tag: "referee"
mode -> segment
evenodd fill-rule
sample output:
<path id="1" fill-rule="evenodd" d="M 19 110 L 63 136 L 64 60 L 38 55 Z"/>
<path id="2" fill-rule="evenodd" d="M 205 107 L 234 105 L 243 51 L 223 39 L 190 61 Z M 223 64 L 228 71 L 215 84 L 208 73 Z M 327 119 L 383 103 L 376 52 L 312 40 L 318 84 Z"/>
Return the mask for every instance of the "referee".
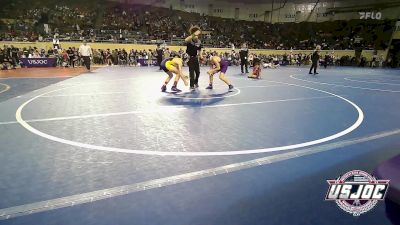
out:
<path id="1" fill-rule="evenodd" d="M 200 67 L 199 63 L 198 54 L 200 55 L 200 51 L 202 47 L 201 42 L 198 36 L 202 33 L 201 32 L 200 28 L 196 26 L 190 28 L 189 33 L 192 34 L 185 39 L 185 40 L 187 47 L 186 52 L 189 56 L 188 67 L 189 65 L 190 81 L 190 89 L 193 90 L 199 87 L 198 82 L 200 74 Z"/>
<path id="2" fill-rule="evenodd" d="M 240 57 L 241 65 L 241 73 L 244 73 L 244 68 L 242 67 L 245 67 L 245 72 L 248 73 L 248 53 L 249 53 L 246 43 L 244 43 L 243 42 L 242 47 L 239 53 Z"/>
<path id="3" fill-rule="evenodd" d="M 83 43 L 79 48 L 79 53 L 81 57 L 82 57 L 84 61 L 84 65 L 85 65 L 88 71 L 90 71 L 90 66 L 92 54 L 92 50 L 90 46 L 89 45 L 88 46 L 86 41 L 83 41 Z"/>

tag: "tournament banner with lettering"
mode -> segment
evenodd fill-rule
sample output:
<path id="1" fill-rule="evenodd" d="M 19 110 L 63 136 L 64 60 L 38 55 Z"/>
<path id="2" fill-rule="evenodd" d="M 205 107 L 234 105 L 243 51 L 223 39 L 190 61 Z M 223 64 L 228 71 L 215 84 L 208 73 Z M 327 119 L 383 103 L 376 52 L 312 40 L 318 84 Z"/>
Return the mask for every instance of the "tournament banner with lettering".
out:
<path id="1" fill-rule="evenodd" d="M 54 58 L 21 58 L 20 60 L 22 61 L 23 65 L 29 68 L 34 67 L 52 67 L 56 66 L 56 59 Z"/>
<path id="2" fill-rule="evenodd" d="M 138 64 L 139 62 L 141 66 L 148 66 L 148 64 L 149 60 L 147 59 L 138 59 Z M 155 66 L 157 65 L 157 61 L 156 59 L 152 59 L 151 65 Z"/>

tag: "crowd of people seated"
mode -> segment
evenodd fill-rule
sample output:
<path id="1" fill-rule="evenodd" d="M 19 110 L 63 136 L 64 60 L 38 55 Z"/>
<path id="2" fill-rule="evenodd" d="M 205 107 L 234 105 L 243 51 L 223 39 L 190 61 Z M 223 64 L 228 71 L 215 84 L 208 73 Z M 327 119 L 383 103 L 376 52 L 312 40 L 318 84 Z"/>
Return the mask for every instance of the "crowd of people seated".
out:
<path id="1" fill-rule="evenodd" d="M 137 43 L 145 40 L 162 41 L 175 41 L 175 44 L 180 44 L 187 35 L 188 28 L 194 24 L 199 25 L 205 33 L 202 37 L 203 45 L 210 47 L 228 47 L 237 46 L 244 41 L 249 43 L 249 48 L 270 49 L 313 49 L 316 43 L 320 44 L 323 50 L 328 49 L 342 50 L 359 48 L 364 49 L 386 49 L 395 21 L 382 20 L 378 21 L 353 20 L 349 21 L 333 21 L 318 23 L 313 22 L 291 23 L 278 23 L 272 24 L 254 21 L 239 21 L 208 16 L 157 7 L 138 5 L 126 5 L 118 3 L 107 3 L 102 7 L 90 7 L 81 2 L 82 5 L 55 4 L 26 6 L 23 0 L 15 0 L 13 4 L 16 10 L 13 11 L 6 7 L 0 10 L 0 40 L 17 41 L 49 41 L 56 33 L 63 41 L 88 39 L 95 41 L 107 41 Z M 17 9 L 22 5 L 26 8 Z"/>
<path id="2" fill-rule="evenodd" d="M 4 45 L 0 50 L 0 69 L 13 69 L 24 66 L 20 60 L 22 58 L 56 58 L 56 66 L 63 67 L 78 67 L 82 66 L 82 59 L 79 54 L 77 48 L 72 47 L 65 49 L 60 48 L 58 49 L 51 48 L 45 49 L 41 49 L 34 47 L 20 48 Z M 144 60 L 147 64 L 156 65 L 157 52 L 156 49 L 139 50 L 111 49 L 93 49 L 92 61 L 94 64 L 106 66 L 143 66 Z M 296 66 L 309 65 L 311 62 L 311 53 L 307 54 L 301 53 L 297 54 L 293 53 L 281 55 L 273 54 L 269 55 L 263 54 L 257 54 L 250 52 L 248 59 L 251 66 L 255 61 L 259 61 L 264 68 L 276 68 L 289 65 Z M 320 58 L 320 65 L 325 67 L 333 65 L 340 66 L 387 67 L 389 62 L 384 60 L 383 56 L 376 56 L 369 62 L 363 57 L 357 62 L 355 57 L 347 56 L 339 57 L 333 52 Z M 236 66 L 240 65 L 240 56 L 238 50 L 233 50 L 229 52 L 220 52 L 220 53 L 203 50 L 200 55 L 201 57 L 200 66 L 209 66 L 210 56 L 218 55 L 228 61 L 232 65 Z M 183 60 L 185 67 L 189 59 L 186 52 L 182 49 L 176 52 L 170 50 L 169 48 L 165 47 L 162 52 L 163 52 L 162 58 L 167 58 L 173 55 L 179 55 Z"/>

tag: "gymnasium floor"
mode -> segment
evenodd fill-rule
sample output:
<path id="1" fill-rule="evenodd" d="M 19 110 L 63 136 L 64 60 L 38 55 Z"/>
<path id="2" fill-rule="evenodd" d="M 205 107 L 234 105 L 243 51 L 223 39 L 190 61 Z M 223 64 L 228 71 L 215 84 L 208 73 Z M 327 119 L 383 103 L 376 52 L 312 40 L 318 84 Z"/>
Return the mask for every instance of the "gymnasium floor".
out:
<path id="1" fill-rule="evenodd" d="M 357 218 L 339 209 L 334 202 L 324 201 L 328 185 L 326 181 L 353 169 L 361 169 L 371 173 L 380 162 L 400 153 L 400 71 L 363 68 L 338 68 L 320 69 L 320 75 L 308 76 L 308 68 L 293 67 L 262 70 L 262 80 L 250 80 L 241 75 L 239 67 L 229 67 L 227 74 L 235 88 L 231 93 L 216 75 L 214 91 L 205 90 L 207 83 L 206 68 L 201 69 L 200 91 L 177 94 L 159 92 L 166 75 L 154 68 L 106 67 L 75 77 L 27 78 L 0 79 L 0 224 L 218 224 L 390 224 L 385 212 L 385 203 L 381 202 L 371 211 Z M 182 81 L 177 88 L 184 88 Z"/>

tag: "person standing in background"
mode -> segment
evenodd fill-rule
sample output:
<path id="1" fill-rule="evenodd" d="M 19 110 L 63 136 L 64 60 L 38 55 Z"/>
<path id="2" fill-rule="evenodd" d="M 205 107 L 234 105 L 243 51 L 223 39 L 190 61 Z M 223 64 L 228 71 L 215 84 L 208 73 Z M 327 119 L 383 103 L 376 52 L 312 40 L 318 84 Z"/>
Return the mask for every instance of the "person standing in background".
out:
<path id="1" fill-rule="evenodd" d="M 57 49 L 56 50 L 60 49 L 60 42 L 58 38 L 58 37 L 55 36 L 53 40 L 53 49 Z"/>
<path id="2" fill-rule="evenodd" d="M 118 65 L 118 51 L 119 50 L 115 49 L 113 50 L 112 51 L 112 57 L 114 67 L 116 65 Z"/>
<path id="3" fill-rule="evenodd" d="M 150 48 L 149 50 L 148 55 L 148 66 L 153 66 L 153 52 Z"/>
<path id="4" fill-rule="evenodd" d="M 69 59 L 69 65 L 73 67 L 74 67 L 74 60 L 73 62 L 74 58 L 74 52 L 72 48 L 70 46 L 69 49 L 68 48 L 67 52 Z"/>
<path id="5" fill-rule="evenodd" d="M 10 51 L 11 56 L 11 60 L 13 68 L 14 69 L 16 69 L 17 65 L 19 65 L 19 61 L 18 54 L 19 49 L 15 47 L 12 44 L 11 47 L 11 53 Z"/>
<path id="6" fill-rule="evenodd" d="M 201 53 L 200 62 L 201 60 L 201 65 L 206 66 L 207 64 L 207 53 L 203 48 L 203 52 Z"/>
<path id="7" fill-rule="evenodd" d="M 0 48 L 0 69 L 2 70 L 6 70 L 8 69 L 6 64 L 7 60 L 7 59 L 5 51 L 2 51 L 4 50 Z"/>
<path id="8" fill-rule="evenodd" d="M 112 66 L 113 64 L 112 54 L 110 50 L 111 49 L 107 49 L 107 50 L 105 54 L 106 59 L 106 63 L 108 66 Z"/>
<path id="9" fill-rule="evenodd" d="M 324 68 L 326 69 L 330 60 L 330 58 L 328 54 L 326 54 L 324 58 Z"/>
<path id="10" fill-rule="evenodd" d="M 74 58 L 73 60 L 75 67 L 80 67 L 81 65 L 79 52 L 79 48 L 76 48 L 76 50 L 74 46 L 73 48 L 74 54 Z"/>
<path id="11" fill-rule="evenodd" d="M 164 59 L 170 58 L 171 57 L 171 53 L 169 49 L 170 48 L 166 48 L 164 52 L 164 56 L 163 54 Z"/>
<path id="12" fill-rule="evenodd" d="M 245 73 L 248 73 L 248 53 L 249 53 L 246 43 L 244 43 L 243 42 L 242 47 L 239 53 L 240 54 L 241 68 L 241 73 L 244 73 L 244 68 L 243 68 L 245 65 Z"/>
<path id="13" fill-rule="evenodd" d="M 310 70 L 309 69 L 309 74 L 312 74 L 312 70 L 314 69 L 314 75 L 319 73 L 316 72 L 316 71 L 320 57 L 319 52 L 321 48 L 318 44 L 317 46 L 311 57 L 312 64 Z"/>
<path id="14" fill-rule="evenodd" d="M 89 72 L 90 70 L 90 66 L 92 54 L 92 50 L 90 46 L 89 45 L 88 46 L 86 41 L 83 41 L 83 43 L 79 48 L 79 55 L 83 58 L 84 64 L 86 67 Z"/>
<path id="15" fill-rule="evenodd" d="M 156 55 L 157 59 L 157 65 L 159 66 L 159 70 L 162 70 L 161 63 L 163 59 L 163 50 L 160 45 L 159 43 L 157 46 L 156 53 L 157 57 Z"/>

